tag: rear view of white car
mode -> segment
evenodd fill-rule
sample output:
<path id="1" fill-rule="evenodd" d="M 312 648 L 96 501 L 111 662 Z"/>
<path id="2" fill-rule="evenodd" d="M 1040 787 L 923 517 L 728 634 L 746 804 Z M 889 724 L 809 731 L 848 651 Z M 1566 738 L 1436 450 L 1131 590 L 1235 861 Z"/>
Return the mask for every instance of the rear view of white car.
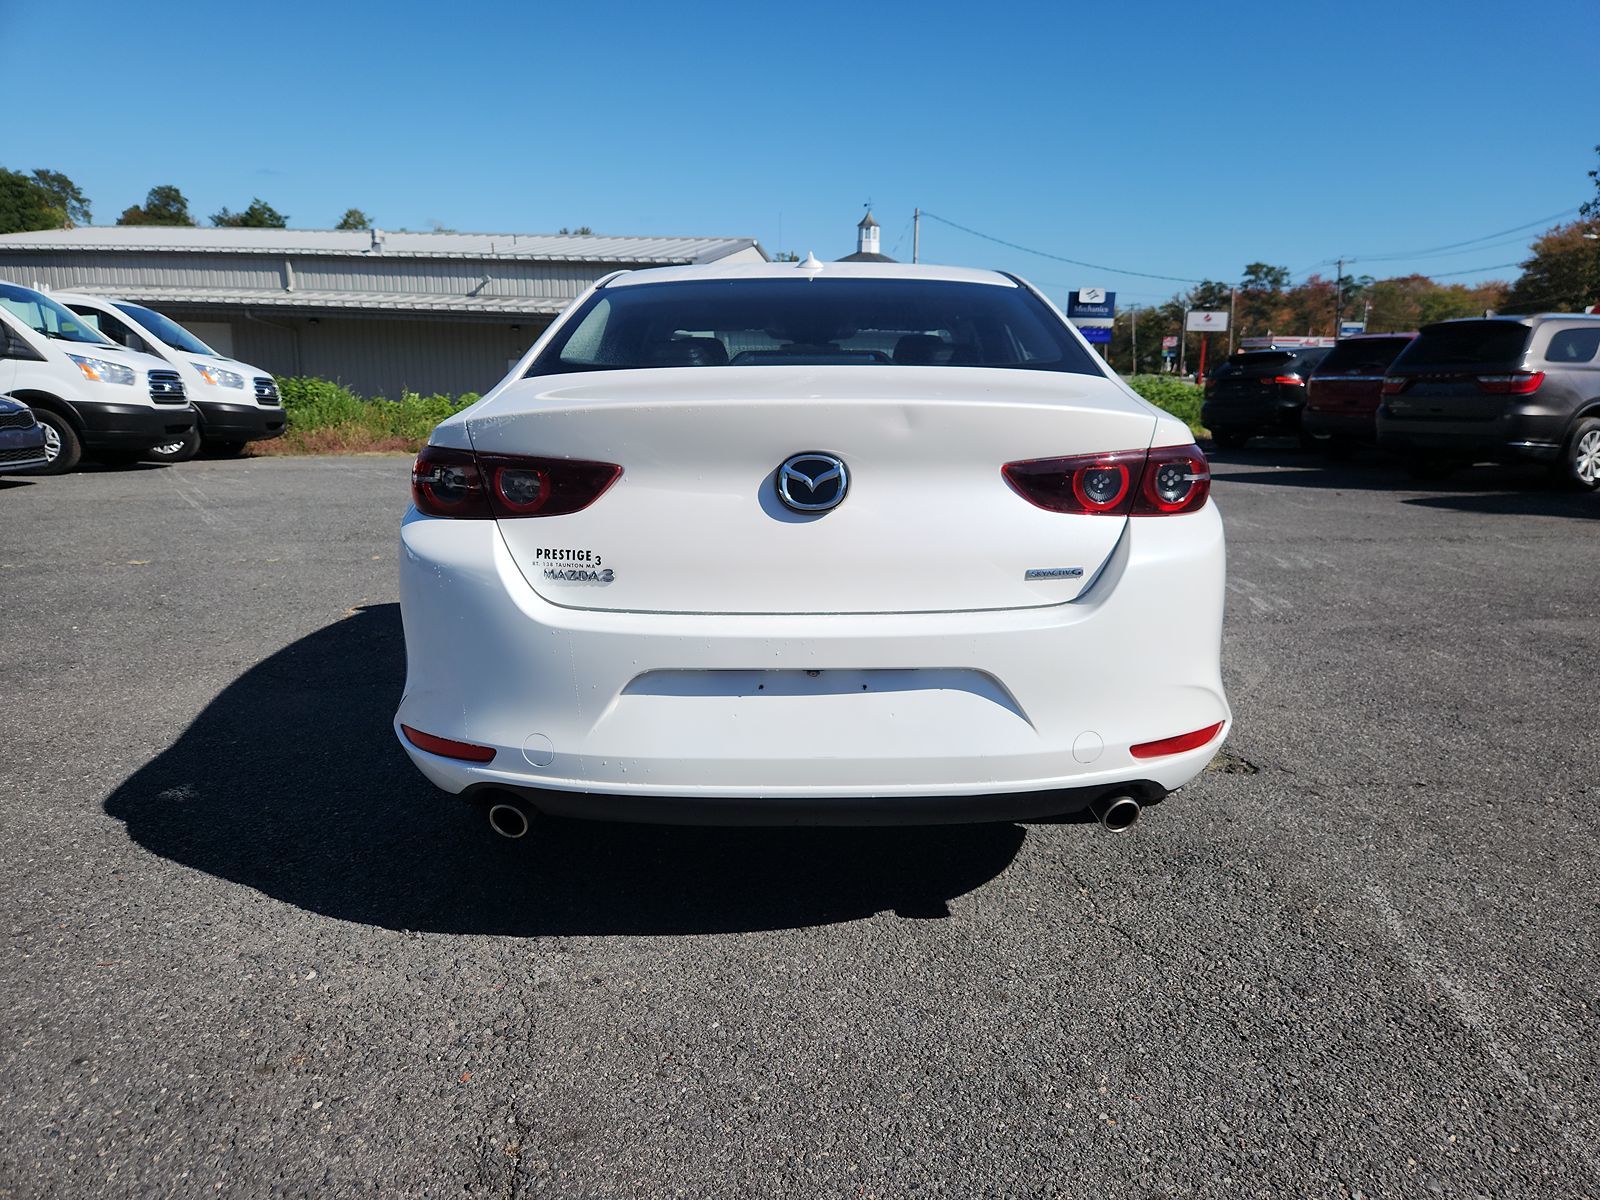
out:
<path id="1" fill-rule="evenodd" d="M 51 294 L 107 339 L 127 348 L 162 358 L 183 377 L 189 398 L 198 412 L 197 428 L 188 438 L 159 446 L 148 457 L 156 461 L 184 461 L 197 453 L 202 444 L 212 453 L 238 453 L 249 442 L 280 437 L 285 429 L 285 416 L 275 378 L 259 368 L 222 356 L 177 322 L 143 305 L 91 295 L 57 292 Z"/>
<path id="2" fill-rule="evenodd" d="M 1095 807 L 1109 826 L 1126 826 L 1143 804 L 1187 783 L 1215 754 L 1231 718 L 1219 674 L 1225 548 L 1206 463 L 1186 427 L 1121 386 L 1051 305 L 1020 280 L 987 271 L 809 261 L 802 265 L 669 268 L 616 275 L 581 298 L 489 396 L 439 427 L 414 466 L 414 505 L 402 524 L 401 591 L 409 675 L 394 727 L 412 761 L 439 788 L 488 800 L 496 829 L 516 837 L 536 812 L 645 821 L 739 823 L 904 823 L 1028 819 Z"/>

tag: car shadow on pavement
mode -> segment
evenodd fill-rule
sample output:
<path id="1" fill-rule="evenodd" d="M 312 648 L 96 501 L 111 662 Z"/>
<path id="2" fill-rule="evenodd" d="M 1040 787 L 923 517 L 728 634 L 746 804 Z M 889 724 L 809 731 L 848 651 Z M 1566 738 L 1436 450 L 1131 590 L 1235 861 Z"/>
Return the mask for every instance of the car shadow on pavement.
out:
<path id="1" fill-rule="evenodd" d="M 1333 460 L 1305 453 L 1277 457 L 1250 455 L 1248 451 L 1221 451 L 1209 454 L 1213 481 L 1337 491 L 1489 493 L 1521 492 L 1531 496 L 1564 494 L 1555 487 L 1548 472 L 1536 466 L 1463 466 L 1437 478 L 1420 479 L 1411 477 L 1399 463 L 1367 453 L 1350 460 Z M 1582 500 L 1582 494 L 1565 493 Z M 1255 470 L 1229 470 L 1248 467 Z"/>
<path id="2" fill-rule="evenodd" d="M 857 829 L 729 829 L 548 821 L 520 842 L 494 836 L 478 806 L 436 791 L 419 776 L 396 743 L 390 723 L 403 686 L 403 638 L 397 604 L 371 606 L 309 635 L 248 670 L 213 700 L 180 738 L 115 790 L 104 806 L 135 842 L 158 855 L 330 917 L 396 929 L 523 936 L 574 934 L 668 934 L 800 927 L 855 919 L 890 910 L 907 917 L 945 916 L 947 902 L 987 882 L 1008 867 L 1026 834 L 1017 824 Z"/>
<path id="3" fill-rule="evenodd" d="M 1423 496 L 1406 499 L 1405 504 L 1489 515 L 1520 516 L 1552 516 L 1595 520 L 1600 518 L 1600 495 L 1578 491 L 1568 491 L 1550 488 L 1540 491 L 1512 492 L 1484 492 L 1468 494 Z"/>

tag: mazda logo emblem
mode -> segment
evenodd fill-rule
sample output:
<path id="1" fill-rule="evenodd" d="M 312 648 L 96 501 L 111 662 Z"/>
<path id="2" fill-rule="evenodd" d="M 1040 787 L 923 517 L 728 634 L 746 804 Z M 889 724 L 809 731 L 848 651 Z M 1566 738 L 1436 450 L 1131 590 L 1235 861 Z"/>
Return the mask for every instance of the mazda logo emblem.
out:
<path id="1" fill-rule="evenodd" d="M 845 498 L 849 483 L 848 471 L 844 462 L 836 456 L 820 452 L 806 452 L 790 456 L 779 468 L 776 481 L 778 495 L 783 504 L 794 511 L 804 513 L 826 512 L 838 506 Z"/>

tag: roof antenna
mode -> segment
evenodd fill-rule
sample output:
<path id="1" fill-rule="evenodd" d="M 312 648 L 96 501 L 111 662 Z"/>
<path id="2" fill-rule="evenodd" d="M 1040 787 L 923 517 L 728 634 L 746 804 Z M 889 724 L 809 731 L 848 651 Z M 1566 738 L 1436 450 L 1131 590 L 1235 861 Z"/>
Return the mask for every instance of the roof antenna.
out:
<path id="1" fill-rule="evenodd" d="M 814 253 L 808 250 L 806 258 L 798 264 L 798 269 L 809 271 L 820 271 L 823 264 L 815 257 Z"/>

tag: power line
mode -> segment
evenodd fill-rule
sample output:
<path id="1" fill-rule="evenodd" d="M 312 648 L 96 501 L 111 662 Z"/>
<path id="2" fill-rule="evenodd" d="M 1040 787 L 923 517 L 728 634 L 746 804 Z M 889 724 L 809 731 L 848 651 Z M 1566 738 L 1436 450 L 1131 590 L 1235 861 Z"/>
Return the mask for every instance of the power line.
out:
<path id="1" fill-rule="evenodd" d="M 1388 252 L 1347 256 L 1347 259 L 1362 261 L 1384 261 L 1420 257 L 1490 241 L 1554 222 L 1577 213 L 1579 207 L 1573 207 L 1553 215 L 1535 220 L 1519 226 L 1459 242 L 1428 248 L 1403 252 Z"/>
<path id="2" fill-rule="evenodd" d="M 889 257 L 894 257 L 898 255 L 900 247 L 905 240 L 907 234 L 911 231 L 912 219 L 908 217 L 906 221 L 889 252 Z"/>
<path id="3" fill-rule="evenodd" d="M 1581 205 L 1508 229 L 1450 244 L 1404 252 L 1387 252 L 1372 254 L 1348 254 L 1343 257 L 1345 262 L 1370 262 L 1393 261 L 1444 255 L 1451 251 L 1466 247 L 1473 249 L 1486 249 L 1497 239 L 1549 224 L 1579 213 Z M 1290 276 L 1303 282 L 1310 272 L 1334 263 L 1336 259 L 1328 258 L 1292 272 Z M 1451 274 L 1466 274 L 1472 272 L 1466 271 Z"/>
<path id="4" fill-rule="evenodd" d="M 1512 267 L 1522 267 L 1522 262 L 1514 262 L 1488 265 L 1461 271 L 1428 275 L 1429 279 L 1448 278 L 1479 273 L 1485 271 L 1495 270 Z"/>
<path id="5" fill-rule="evenodd" d="M 922 216 L 971 235 L 1025 253 L 1110 274 L 1132 276 L 1176 282 L 1193 283 L 1203 283 L 1209 281 L 1187 277 L 1182 277 L 1132 270 L 1107 267 L 1028 247 L 987 234 L 944 218 L 923 209 Z"/>

